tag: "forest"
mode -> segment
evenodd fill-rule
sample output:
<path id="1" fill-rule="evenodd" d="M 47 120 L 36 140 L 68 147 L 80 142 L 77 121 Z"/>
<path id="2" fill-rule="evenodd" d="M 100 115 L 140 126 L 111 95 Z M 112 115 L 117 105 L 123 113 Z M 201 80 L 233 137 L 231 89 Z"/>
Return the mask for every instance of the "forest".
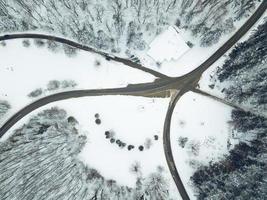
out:
<path id="1" fill-rule="evenodd" d="M 267 108 L 267 42 L 267 32 L 266 34 L 267 21 L 266 21 L 258 27 L 250 37 L 249 39 L 244 42 L 239 43 L 232 51 L 229 55 L 227 59 L 221 68 L 219 68 L 216 75 L 219 81 L 218 84 L 223 83 L 227 83 L 228 87 L 223 90 L 226 96 L 226 99 L 235 103 L 243 105 L 247 107 L 255 112 L 262 113 L 266 112 Z"/>
<path id="2" fill-rule="evenodd" d="M 209 46 L 216 43 L 223 35 L 233 31 L 237 21 L 249 15 L 254 9 L 258 0 L 230 0 L 226 1 L 216 0 L 198 1 L 190 0 L 102 0 L 32 0 L 28 1 L 22 0 L 0 0 L 0 29 L 2 33 L 23 32 L 32 31 L 37 32 L 54 34 L 72 39 L 78 42 L 104 51 L 127 56 L 133 55 L 135 51 L 143 51 L 147 49 L 150 42 L 168 26 L 173 25 L 179 26 L 179 28 L 187 30 L 195 38 L 199 40 L 201 46 Z"/>

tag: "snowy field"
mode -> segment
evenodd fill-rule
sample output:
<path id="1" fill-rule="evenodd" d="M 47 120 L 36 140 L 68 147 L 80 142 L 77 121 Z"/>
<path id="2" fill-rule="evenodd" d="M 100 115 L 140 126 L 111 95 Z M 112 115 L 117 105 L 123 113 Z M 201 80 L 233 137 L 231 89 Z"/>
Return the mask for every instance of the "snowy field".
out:
<path id="1" fill-rule="evenodd" d="M 62 51 L 55 53 L 50 51 L 45 47 L 39 48 L 34 45 L 31 39 L 31 46 L 27 48 L 23 47 L 21 38 L 16 40 L 6 41 L 6 46 L 0 46 L 0 99 L 2 100 L 6 100 L 10 103 L 12 108 L 9 113 L 9 115 L 17 111 L 32 101 L 27 95 L 34 90 L 38 88 L 45 88 L 48 82 L 52 80 L 57 80 L 61 81 L 66 80 L 74 80 L 77 84 L 76 89 L 91 89 L 108 88 L 125 87 L 129 84 L 148 82 L 153 82 L 155 77 L 139 70 L 114 62 L 105 60 L 103 57 L 84 51 L 78 51 L 76 56 L 72 57 L 66 56 Z M 50 94 L 46 93 L 43 96 Z"/>
<path id="2" fill-rule="evenodd" d="M 163 148 L 162 134 L 164 121 L 169 102 L 169 98 L 153 98 L 122 96 L 103 96 L 101 97 L 85 97 L 60 101 L 46 105 L 32 112 L 17 123 L 0 141 L 6 140 L 13 131 L 24 123 L 26 123 L 29 118 L 42 110 L 56 106 L 66 110 L 69 115 L 75 117 L 79 123 L 78 126 L 81 134 L 85 134 L 88 139 L 86 146 L 79 155 L 80 159 L 89 166 L 96 169 L 107 179 L 113 179 L 119 184 L 123 185 L 134 186 L 137 178 L 135 174 L 130 171 L 131 166 L 136 162 L 140 163 L 142 176 L 145 177 L 156 171 L 159 166 L 163 167 L 165 175 L 171 188 L 171 192 L 177 200 L 178 193 L 169 171 L 166 161 Z M 106 130 L 114 134 L 111 138 L 119 139 L 127 144 L 124 148 L 120 148 L 115 142 L 111 144 L 110 139 L 106 139 L 105 134 Z M 97 112 L 101 121 L 99 125 L 95 123 Z M 145 144 L 149 138 L 151 141 L 151 146 L 146 149 Z M 130 152 L 127 148 L 128 144 L 136 146 Z M 141 145 L 145 146 L 142 152 L 137 148 Z M 155 141 L 155 136 L 159 137 Z"/>
<path id="3" fill-rule="evenodd" d="M 218 161 L 225 154 L 229 151 L 227 147 L 228 141 L 234 143 L 230 138 L 231 127 L 229 123 L 231 119 L 231 108 L 211 99 L 192 92 L 187 92 L 180 100 L 177 104 L 174 111 L 171 123 L 171 146 L 177 169 L 186 188 L 190 196 L 190 199 L 195 199 L 193 189 L 189 180 L 199 165 L 207 165 L 212 161 Z"/>
<path id="4" fill-rule="evenodd" d="M 143 58 L 142 62 L 145 66 L 164 74 L 173 77 L 177 77 L 186 74 L 195 69 L 207 59 L 218 49 L 245 23 L 248 18 L 244 18 L 239 21 L 235 22 L 236 30 L 228 34 L 223 35 L 219 41 L 219 42 L 209 47 L 201 47 L 199 41 L 188 32 L 183 29 L 175 28 L 179 34 L 172 34 L 172 30 L 170 28 L 158 36 L 154 40 L 151 44 L 155 41 L 157 45 L 153 45 L 155 48 L 148 50 L 147 54 L 152 54 L 149 52 L 153 52 L 153 58 L 155 54 L 160 57 L 162 56 L 161 61 L 159 66 L 156 65 L 154 59 L 152 59 L 148 56 Z M 192 42 L 194 46 L 190 49 L 182 48 L 188 40 L 189 41 Z M 177 48 L 173 48 L 169 43 L 169 41 L 174 41 Z M 249 32 L 242 39 L 248 37 Z M 166 56 L 166 59 L 164 60 L 163 56 Z M 261 18 L 263 19 L 266 14 Z M 166 46 L 168 48 L 162 48 Z M 164 37 L 161 35 L 164 34 Z M 179 52 L 176 50 L 179 49 Z"/>
<path id="5" fill-rule="evenodd" d="M 157 62 L 169 61 L 178 59 L 190 49 L 186 43 L 186 42 L 177 31 L 174 27 L 170 26 L 170 27 L 154 39 L 150 45 L 150 48 L 147 53 L 151 58 Z"/>

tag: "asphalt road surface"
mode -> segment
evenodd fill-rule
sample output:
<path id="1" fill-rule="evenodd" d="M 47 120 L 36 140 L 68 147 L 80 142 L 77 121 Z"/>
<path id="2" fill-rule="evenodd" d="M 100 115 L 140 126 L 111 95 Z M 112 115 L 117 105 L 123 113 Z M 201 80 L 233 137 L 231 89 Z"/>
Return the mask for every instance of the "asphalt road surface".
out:
<path id="1" fill-rule="evenodd" d="M 176 104 L 182 95 L 196 86 L 202 74 L 206 70 L 232 47 L 257 21 L 266 11 L 267 1 L 263 1 L 257 10 L 235 34 L 221 47 L 209 58 L 199 66 L 199 67 L 185 75 L 180 77 L 173 78 L 166 76 L 128 60 L 123 58 L 119 58 L 102 52 L 97 51 L 89 47 L 61 38 L 47 35 L 35 34 L 13 34 L 0 36 L 0 40 L 7 40 L 19 38 L 36 38 L 52 40 L 59 42 L 84 50 L 99 54 L 104 56 L 109 60 L 116 61 L 152 74 L 159 78 L 161 78 L 151 83 L 147 83 L 130 85 L 124 88 L 103 89 L 97 90 L 78 90 L 59 93 L 48 96 L 38 100 L 28 105 L 12 116 L 0 129 L 0 138 L 17 122 L 22 118 L 34 110 L 49 103 L 66 99 L 88 96 L 113 95 L 136 95 L 141 96 L 158 92 L 174 89 L 178 91 L 177 93 L 170 103 L 166 116 L 165 121 L 163 135 L 163 142 L 166 159 L 171 173 L 176 185 L 183 200 L 189 200 L 189 197 L 177 171 L 172 153 L 170 139 L 170 130 L 172 114 Z"/>

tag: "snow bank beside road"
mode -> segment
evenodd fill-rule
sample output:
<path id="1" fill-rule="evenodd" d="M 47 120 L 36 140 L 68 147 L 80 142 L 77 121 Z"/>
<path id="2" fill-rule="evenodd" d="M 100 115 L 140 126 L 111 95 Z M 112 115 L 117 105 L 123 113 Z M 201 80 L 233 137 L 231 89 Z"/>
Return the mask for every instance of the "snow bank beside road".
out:
<path id="1" fill-rule="evenodd" d="M 157 62 L 169 61 L 178 59 L 190 49 L 186 43 L 186 41 L 185 41 L 174 27 L 170 26 L 168 29 L 154 39 L 150 45 L 150 49 L 148 50 L 147 54 L 151 57 Z"/>

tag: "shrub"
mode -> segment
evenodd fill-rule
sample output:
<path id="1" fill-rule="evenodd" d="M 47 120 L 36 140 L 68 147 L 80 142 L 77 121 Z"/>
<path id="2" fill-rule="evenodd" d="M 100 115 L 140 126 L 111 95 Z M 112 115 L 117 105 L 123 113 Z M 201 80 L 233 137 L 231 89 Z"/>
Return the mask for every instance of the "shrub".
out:
<path id="1" fill-rule="evenodd" d="M 27 40 L 23 40 L 22 43 L 23 47 L 29 47 L 30 45 L 30 41 L 26 39 Z"/>
<path id="2" fill-rule="evenodd" d="M 47 40 L 47 46 L 48 50 L 52 51 L 53 52 L 57 52 L 59 50 L 59 46 L 55 41 Z"/>
<path id="3" fill-rule="evenodd" d="M 34 98 L 39 96 L 43 94 L 43 92 L 42 88 L 38 88 L 36 89 L 30 93 L 29 92 L 28 97 Z"/>
<path id="4" fill-rule="evenodd" d="M 189 153 L 190 153 L 195 156 L 198 156 L 199 154 L 200 146 L 200 142 L 198 141 L 193 140 L 192 142 L 191 140 L 187 147 Z"/>
<path id="5" fill-rule="evenodd" d="M 69 57 L 73 57 L 77 55 L 77 49 L 73 47 L 67 45 L 63 45 L 63 47 L 65 54 Z"/>
<path id="6" fill-rule="evenodd" d="M 129 151 L 132 149 L 134 149 L 134 146 L 132 145 L 128 145 L 128 147 L 127 147 Z"/>
<path id="7" fill-rule="evenodd" d="M 99 60 L 95 60 L 94 66 L 95 65 L 97 67 L 98 67 L 102 64 L 101 63 Z"/>
<path id="8" fill-rule="evenodd" d="M 147 138 L 144 145 L 146 149 L 150 149 L 150 148 L 152 145 L 152 140 L 148 138 Z"/>
<path id="9" fill-rule="evenodd" d="M 95 122 L 98 126 L 99 125 L 101 124 L 101 120 L 100 119 L 96 119 Z"/>
<path id="10" fill-rule="evenodd" d="M 60 81 L 56 80 L 52 80 L 48 82 L 47 86 L 47 90 L 50 91 L 59 89 L 61 84 Z"/>
<path id="11" fill-rule="evenodd" d="M 11 107 L 9 103 L 6 101 L 0 100 L 0 118 L 4 116 Z"/>
<path id="12" fill-rule="evenodd" d="M 1 46 L 5 47 L 6 46 L 6 42 L 5 41 L 1 41 L 0 43 L 0 47 Z"/>
<path id="13" fill-rule="evenodd" d="M 194 46 L 192 42 L 188 41 L 185 43 L 191 48 Z"/>
<path id="14" fill-rule="evenodd" d="M 154 135 L 154 139 L 157 140 L 158 140 L 159 136 L 158 138 L 158 135 Z"/>
<path id="15" fill-rule="evenodd" d="M 73 80 L 63 80 L 61 83 L 61 87 L 64 88 L 73 88 L 77 86 L 77 83 Z"/>
<path id="16" fill-rule="evenodd" d="M 178 139 L 178 143 L 180 147 L 184 148 L 186 143 L 187 143 L 188 139 L 187 137 L 179 137 Z"/>
<path id="17" fill-rule="evenodd" d="M 78 122 L 73 116 L 69 116 L 71 117 L 68 117 L 67 121 L 69 122 L 67 123 L 70 123 L 74 125 L 78 124 Z"/>
<path id="18" fill-rule="evenodd" d="M 43 40 L 39 39 L 34 39 L 34 44 L 38 47 L 42 47 L 46 44 L 45 43 Z"/>
<path id="19" fill-rule="evenodd" d="M 87 175 L 87 180 L 99 179 L 103 179 L 103 178 L 100 174 L 96 169 L 89 169 Z"/>
<path id="20" fill-rule="evenodd" d="M 141 166 L 139 162 L 135 162 L 131 165 L 130 170 L 131 172 L 135 174 L 137 174 L 141 172 Z"/>

